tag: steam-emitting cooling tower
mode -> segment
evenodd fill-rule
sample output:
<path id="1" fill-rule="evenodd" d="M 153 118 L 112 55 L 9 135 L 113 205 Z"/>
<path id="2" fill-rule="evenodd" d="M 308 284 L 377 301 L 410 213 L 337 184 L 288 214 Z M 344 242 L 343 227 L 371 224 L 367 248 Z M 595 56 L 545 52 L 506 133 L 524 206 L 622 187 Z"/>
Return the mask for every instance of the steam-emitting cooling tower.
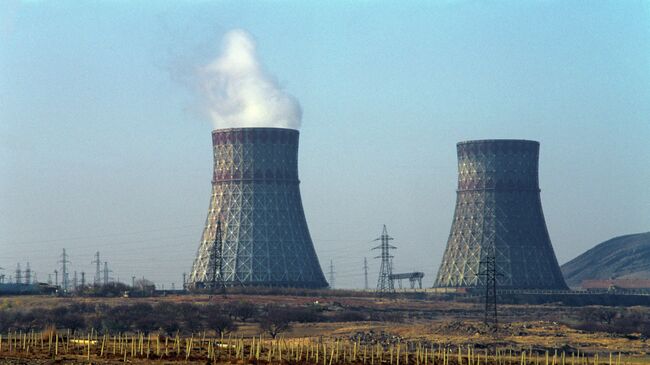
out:
<path id="1" fill-rule="evenodd" d="M 458 185 L 456 206 L 451 231 L 434 287 L 483 287 L 486 279 L 485 264 L 491 258 L 495 259 L 496 277 L 498 288 L 509 289 L 567 289 L 550 241 L 541 206 L 538 172 L 539 142 L 519 140 L 477 140 L 457 143 L 458 167 Z"/>
<path id="2" fill-rule="evenodd" d="M 273 286 L 315 288 L 327 286 L 308 229 L 301 200 L 297 167 L 299 132 L 292 129 L 270 128 L 232 128 L 212 131 L 214 158 L 214 168 L 210 206 L 202 237 L 189 279 L 190 287 L 211 287 L 217 279 L 220 285 L 231 286 Z M 217 235 L 217 225 L 220 231 Z"/>

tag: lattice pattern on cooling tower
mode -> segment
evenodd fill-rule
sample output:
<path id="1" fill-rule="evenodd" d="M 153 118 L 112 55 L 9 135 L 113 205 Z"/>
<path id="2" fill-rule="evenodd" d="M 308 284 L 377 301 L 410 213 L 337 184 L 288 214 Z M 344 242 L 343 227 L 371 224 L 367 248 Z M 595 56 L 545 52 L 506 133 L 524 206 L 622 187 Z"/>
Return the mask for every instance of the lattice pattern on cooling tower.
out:
<path id="1" fill-rule="evenodd" d="M 495 250 L 498 287 L 516 289 L 566 289 L 548 234 L 542 210 L 538 180 L 538 165 L 539 143 L 533 141 L 511 140 L 464 141 L 457 145 L 458 159 L 458 185 L 456 206 L 451 231 L 434 287 L 483 287 L 485 278 L 479 275 L 482 269 L 480 262 L 485 260 L 491 248 Z"/>
<path id="2" fill-rule="evenodd" d="M 222 222 L 222 272 L 224 284 L 230 286 L 239 285 L 243 286 L 260 285 L 267 286 L 322 287 L 327 286 L 310 237 L 301 201 L 297 169 L 298 131 L 289 129 L 267 128 L 213 130 L 214 160 L 215 164 L 211 200 L 206 224 L 190 277 L 190 285 L 203 286 L 211 279 L 215 268 L 211 253 L 213 249 L 217 220 Z"/>

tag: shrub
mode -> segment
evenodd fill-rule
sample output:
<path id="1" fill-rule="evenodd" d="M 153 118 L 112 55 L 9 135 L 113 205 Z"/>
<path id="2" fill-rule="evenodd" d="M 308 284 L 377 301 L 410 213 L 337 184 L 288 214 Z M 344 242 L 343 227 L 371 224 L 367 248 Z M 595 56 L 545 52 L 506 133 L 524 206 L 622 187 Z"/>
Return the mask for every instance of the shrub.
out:
<path id="1" fill-rule="evenodd" d="M 402 314 L 398 312 L 371 311 L 369 320 L 373 321 L 384 322 L 403 322 L 404 319 Z"/>
<path id="2" fill-rule="evenodd" d="M 205 323 L 205 328 L 211 329 L 216 332 L 217 336 L 221 336 L 233 331 L 237 329 L 237 327 L 233 321 L 230 316 L 226 315 L 219 306 L 215 305 L 209 305 L 205 310 L 206 314 Z"/>
<path id="3" fill-rule="evenodd" d="M 229 304 L 228 311 L 232 317 L 238 318 L 244 322 L 248 319 L 253 317 L 257 312 L 257 308 L 254 304 L 250 302 L 241 301 L 230 305 Z"/>
<path id="4" fill-rule="evenodd" d="M 344 310 L 344 311 L 337 313 L 332 319 L 333 321 L 340 322 L 356 322 L 368 320 L 365 314 L 359 311 L 353 310 Z"/>
<path id="5" fill-rule="evenodd" d="M 276 338 L 278 334 L 288 331 L 292 327 L 290 326 L 291 318 L 291 312 L 287 309 L 274 306 L 266 306 L 264 315 L 260 319 L 260 328 L 267 333 L 273 338 Z"/>
<path id="6" fill-rule="evenodd" d="M 291 322 L 310 323 L 319 322 L 323 321 L 323 317 L 320 312 L 320 309 L 313 307 L 297 307 L 299 308 L 284 309 L 287 313 L 285 314 Z"/>

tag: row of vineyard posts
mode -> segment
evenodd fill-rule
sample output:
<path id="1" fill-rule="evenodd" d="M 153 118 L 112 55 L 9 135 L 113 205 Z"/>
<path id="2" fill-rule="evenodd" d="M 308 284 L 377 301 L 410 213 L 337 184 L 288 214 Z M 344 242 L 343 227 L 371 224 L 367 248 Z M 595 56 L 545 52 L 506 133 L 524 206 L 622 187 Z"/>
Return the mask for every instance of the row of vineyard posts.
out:
<path id="1" fill-rule="evenodd" d="M 331 365 L 335 364 L 446 365 L 490 365 L 531 365 L 622 365 L 630 363 L 631 359 L 626 359 L 619 353 L 609 353 L 602 357 L 598 354 L 588 354 L 584 352 L 534 351 L 530 349 L 494 348 L 490 350 L 476 348 L 470 345 L 433 344 L 411 341 L 391 345 L 363 344 L 360 340 L 312 338 L 288 338 L 266 339 L 262 336 L 247 338 L 231 336 L 216 338 L 207 337 L 205 332 L 196 336 L 163 336 L 139 333 L 131 334 L 101 335 L 93 330 L 83 335 L 68 331 L 63 333 L 53 330 L 38 332 L 10 332 L 0 336 L 0 357 L 47 358 L 57 359 L 75 357 L 89 361 L 98 358 L 103 358 L 127 362 L 134 358 L 143 359 L 163 359 L 169 361 L 201 361 L 215 364 L 235 361 L 239 363 L 298 364 Z"/>

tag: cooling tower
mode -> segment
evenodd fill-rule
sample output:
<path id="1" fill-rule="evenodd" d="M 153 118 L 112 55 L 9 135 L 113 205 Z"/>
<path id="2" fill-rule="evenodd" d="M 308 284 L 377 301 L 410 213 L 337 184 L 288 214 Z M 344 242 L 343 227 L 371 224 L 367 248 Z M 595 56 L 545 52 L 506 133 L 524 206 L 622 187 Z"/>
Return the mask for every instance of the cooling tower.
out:
<path id="1" fill-rule="evenodd" d="M 189 279 L 189 287 L 208 287 L 215 273 L 221 273 L 224 286 L 270 286 L 318 288 L 327 286 L 308 230 L 300 196 L 297 164 L 299 131 L 291 129 L 269 128 L 237 128 L 212 131 L 214 158 L 214 168 L 210 206 L 202 237 Z M 219 222 L 221 230 L 221 248 L 215 246 L 216 228 Z M 219 255 L 214 255 L 215 247 L 219 250 Z"/>
<path id="2" fill-rule="evenodd" d="M 434 287 L 483 287 L 485 279 L 484 263 L 488 255 L 495 256 L 498 288 L 505 289 L 567 289 L 550 241 L 541 206 L 538 171 L 539 142 L 519 140 L 477 140 L 457 143 L 458 167 L 458 183 L 457 198 L 451 232 Z"/>

